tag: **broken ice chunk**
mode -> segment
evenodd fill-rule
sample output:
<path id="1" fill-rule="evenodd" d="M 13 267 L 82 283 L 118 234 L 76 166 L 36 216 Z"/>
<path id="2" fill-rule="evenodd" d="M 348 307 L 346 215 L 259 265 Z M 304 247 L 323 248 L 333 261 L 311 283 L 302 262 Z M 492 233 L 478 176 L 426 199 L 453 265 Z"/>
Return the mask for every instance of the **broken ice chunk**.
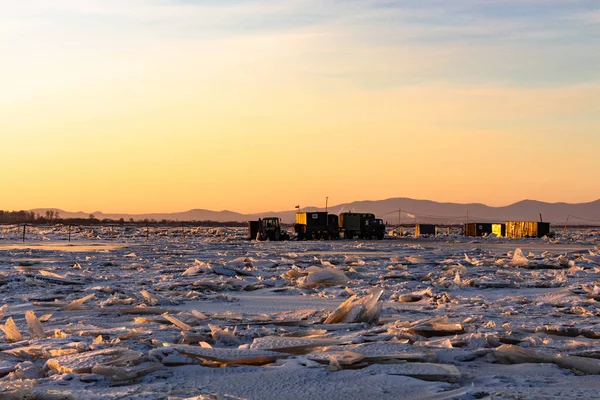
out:
<path id="1" fill-rule="evenodd" d="M 9 317 L 4 325 L 0 326 L 0 330 L 4 332 L 6 336 L 8 341 L 15 342 L 23 340 L 23 336 L 17 327 L 12 317 Z"/>
<path id="2" fill-rule="evenodd" d="M 84 297 L 73 301 L 69 304 L 63 307 L 62 310 L 66 311 L 71 310 L 79 310 L 84 309 L 83 304 L 85 302 L 90 299 L 94 297 L 96 295 L 93 293 Z"/>
<path id="3" fill-rule="evenodd" d="M 511 260 L 509 263 L 509 265 L 517 267 L 522 267 L 526 266 L 529 262 L 529 260 L 523 254 L 521 249 L 517 248 L 515 251 Z"/>
<path id="4" fill-rule="evenodd" d="M 47 337 L 44 331 L 40 322 L 33 311 L 29 310 L 25 312 L 25 316 L 27 324 L 28 329 L 31 339 L 43 339 Z"/>
<path id="5" fill-rule="evenodd" d="M 343 285 L 348 281 L 348 277 L 341 270 L 334 268 L 329 268 L 325 269 L 319 269 L 309 273 L 306 277 L 299 279 L 300 287 L 313 288 L 323 286 L 328 286 Z"/>

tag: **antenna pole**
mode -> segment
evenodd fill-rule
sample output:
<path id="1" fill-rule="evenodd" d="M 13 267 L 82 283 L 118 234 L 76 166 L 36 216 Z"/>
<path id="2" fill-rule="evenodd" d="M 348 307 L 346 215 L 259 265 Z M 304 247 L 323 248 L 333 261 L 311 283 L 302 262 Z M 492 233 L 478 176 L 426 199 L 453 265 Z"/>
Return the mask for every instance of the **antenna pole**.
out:
<path id="1" fill-rule="evenodd" d="M 401 214 L 402 210 L 400 209 L 399 208 L 398 219 L 398 228 L 399 236 L 402 236 L 401 219 Z"/>

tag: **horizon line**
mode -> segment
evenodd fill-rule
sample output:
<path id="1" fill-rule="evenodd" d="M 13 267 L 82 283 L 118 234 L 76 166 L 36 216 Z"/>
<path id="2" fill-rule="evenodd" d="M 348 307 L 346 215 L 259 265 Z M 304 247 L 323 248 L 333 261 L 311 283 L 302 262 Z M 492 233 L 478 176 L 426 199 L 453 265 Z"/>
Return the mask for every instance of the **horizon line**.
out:
<path id="1" fill-rule="evenodd" d="M 70 213 L 94 214 L 99 213 L 107 215 L 113 214 L 132 215 L 171 214 L 185 213 L 199 210 L 202 211 L 218 213 L 224 213 L 228 212 L 243 215 L 251 215 L 269 213 L 278 213 L 294 211 L 293 206 L 288 210 L 273 211 L 273 210 L 253 212 L 240 212 L 226 209 L 222 210 L 214 210 L 203 208 L 193 208 L 182 211 L 162 211 L 140 212 L 111 212 L 96 210 L 92 212 L 82 211 L 71 211 L 57 207 L 33 207 L 35 208 L 12 210 L 10 211 L 24 211 L 45 210 L 55 210 Z M 573 203 L 562 201 L 554 202 L 532 199 L 525 199 L 513 202 L 505 205 L 497 206 L 493 206 L 480 202 L 471 202 L 467 203 L 447 201 L 442 201 L 426 199 L 419 199 L 407 197 L 393 197 L 377 200 L 356 200 L 326 207 L 333 208 L 363 202 L 380 202 L 392 200 L 401 200 L 424 201 L 442 204 L 467 205 L 482 205 L 491 208 L 502 208 L 512 206 L 524 202 L 535 202 L 553 205 L 563 204 L 566 205 L 578 205 L 589 204 L 600 201 L 600 198 L 590 201 Z M 311 205 L 302 207 L 299 210 L 312 209 L 325 209 L 325 207 Z"/>

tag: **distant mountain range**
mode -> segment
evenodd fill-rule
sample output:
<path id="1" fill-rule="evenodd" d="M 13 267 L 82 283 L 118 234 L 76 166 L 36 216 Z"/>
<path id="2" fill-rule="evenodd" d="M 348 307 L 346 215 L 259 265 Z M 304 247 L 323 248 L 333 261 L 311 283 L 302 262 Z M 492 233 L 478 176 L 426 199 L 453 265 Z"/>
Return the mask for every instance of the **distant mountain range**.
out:
<path id="1" fill-rule="evenodd" d="M 504 207 L 492 207 L 478 203 L 461 204 L 457 203 L 443 203 L 426 200 L 418 200 L 407 198 L 391 198 L 386 200 L 366 201 L 358 201 L 329 207 L 328 211 L 335 214 L 343 212 L 370 212 L 392 224 L 398 223 L 398 210 L 402 210 L 400 219 L 402 223 L 431 223 L 435 224 L 464 223 L 468 216 L 469 222 L 501 222 L 513 220 L 539 221 L 541 213 L 544 222 L 563 223 L 569 218 L 569 224 L 600 224 L 600 199 L 593 202 L 572 204 L 566 203 L 549 203 L 531 200 L 524 200 Z M 283 222 L 290 223 L 294 221 L 297 210 L 244 214 L 226 210 L 218 211 L 195 209 L 183 212 L 171 213 L 129 214 L 106 214 L 99 211 L 90 213 L 41 208 L 29 210 L 42 215 L 48 210 L 58 212 L 61 218 L 87 218 L 91 215 L 98 219 L 152 220 L 205 221 L 216 221 L 221 222 L 254 220 L 261 217 L 274 216 L 280 217 Z M 307 207 L 299 210 L 304 212 L 325 211 L 325 208 Z"/>

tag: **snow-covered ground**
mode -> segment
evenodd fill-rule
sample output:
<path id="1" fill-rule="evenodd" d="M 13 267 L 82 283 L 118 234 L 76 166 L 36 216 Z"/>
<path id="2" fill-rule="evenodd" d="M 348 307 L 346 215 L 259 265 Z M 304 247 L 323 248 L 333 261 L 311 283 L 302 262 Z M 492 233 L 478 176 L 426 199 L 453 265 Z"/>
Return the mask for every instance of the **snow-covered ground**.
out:
<path id="1" fill-rule="evenodd" d="M 571 229 L 553 239 L 465 238 L 455 235 L 432 238 L 391 238 L 381 241 L 249 242 L 242 228 L 127 228 L 103 227 L 75 229 L 69 244 L 67 227 L 27 228 L 26 243 L 19 240 L 23 228 L 0 226 L 0 398 L 159 399 L 217 398 L 278 399 L 365 399 L 596 398 L 600 387 L 600 274 L 600 231 Z"/>

